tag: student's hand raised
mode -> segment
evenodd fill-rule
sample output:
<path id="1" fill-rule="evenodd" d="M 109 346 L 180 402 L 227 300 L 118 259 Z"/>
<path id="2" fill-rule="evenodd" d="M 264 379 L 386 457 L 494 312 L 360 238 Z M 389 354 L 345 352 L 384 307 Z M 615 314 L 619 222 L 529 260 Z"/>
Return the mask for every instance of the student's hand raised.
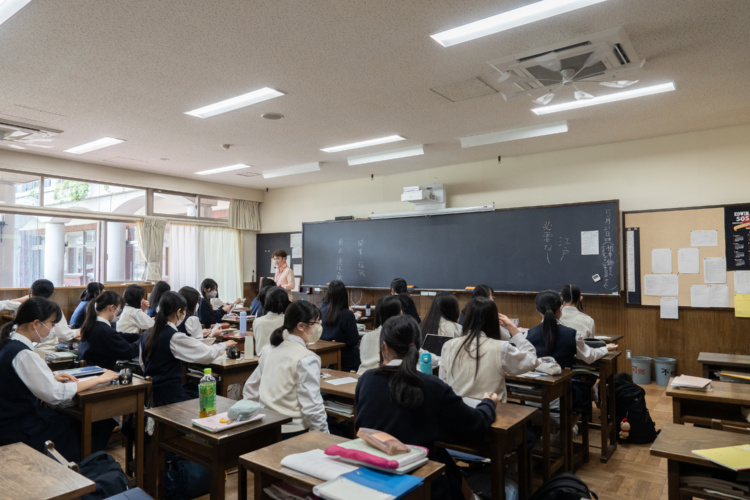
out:
<path id="1" fill-rule="evenodd" d="M 141 308 L 144 312 L 148 309 L 150 305 L 148 301 L 144 299 L 142 299 L 140 304 Z"/>
<path id="2" fill-rule="evenodd" d="M 66 373 L 58 373 L 54 375 L 54 377 L 56 381 L 65 383 L 66 382 L 78 382 L 77 378 L 70 374 Z"/>
<path id="3" fill-rule="evenodd" d="M 483 399 L 491 399 L 495 404 L 496 406 L 499 402 L 499 399 L 496 393 L 489 393 L 485 392 L 483 396 Z"/>
<path id="4" fill-rule="evenodd" d="M 498 312 L 498 317 L 500 325 L 507 329 L 512 336 L 517 334 L 520 332 L 514 323 L 506 316 Z"/>

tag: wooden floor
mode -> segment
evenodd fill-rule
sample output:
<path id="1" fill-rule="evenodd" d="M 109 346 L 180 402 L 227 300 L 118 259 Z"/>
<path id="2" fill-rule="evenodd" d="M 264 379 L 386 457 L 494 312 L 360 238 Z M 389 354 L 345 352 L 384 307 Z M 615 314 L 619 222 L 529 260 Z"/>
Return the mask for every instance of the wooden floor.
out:
<path id="1" fill-rule="evenodd" d="M 603 500 L 667 500 L 667 466 L 666 459 L 650 456 L 649 452 L 650 444 L 638 445 L 619 445 L 615 453 L 606 464 L 600 464 L 599 431 L 590 431 L 591 453 L 589 462 L 579 467 L 575 473 Z M 649 386 L 645 386 L 647 406 L 658 430 L 666 423 L 672 421 L 672 410 L 671 399 L 665 395 L 666 388 L 653 383 Z M 237 472 L 227 475 L 226 498 L 233 499 L 237 497 Z M 122 464 L 124 460 L 124 449 L 120 447 L 108 451 Z M 248 474 L 248 498 L 253 499 L 252 474 Z M 209 496 L 205 495 L 200 500 L 208 500 Z"/>

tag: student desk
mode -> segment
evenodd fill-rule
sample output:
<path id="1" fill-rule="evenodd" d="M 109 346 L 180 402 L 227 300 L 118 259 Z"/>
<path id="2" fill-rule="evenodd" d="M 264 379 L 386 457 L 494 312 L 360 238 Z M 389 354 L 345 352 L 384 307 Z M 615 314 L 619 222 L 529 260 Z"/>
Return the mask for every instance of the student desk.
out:
<path id="1" fill-rule="evenodd" d="M 529 457 L 526 445 L 526 425 L 528 421 L 538 410 L 529 406 L 510 403 L 499 403 L 497 407 L 496 418 L 486 436 L 485 442 L 475 446 L 466 443 L 456 444 L 441 442 L 435 444 L 439 446 L 486 457 L 491 459 L 491 488 L 493 500 L 505 500 L 505 456 L 515 450 L 517 453 L 519 498 L 526 500 L 530 495 L 530 474 Z"/>
<path id="2" fill-rule="evenodd" d="M 209 366 L 214 374 L 220 377 L 221 381 L 217 392 L 220 396 L 227 397 L 229 385 L 236 384 L 244 385 L 252 373 L 258 365 L 258 357 L 247 357 L 242 359 L 229 359 L 223 358 L 219 361 L 212 362 Z"/>
<path id="3" fill-rule="evenodd" d="M 743 418 L 740 410 L 741 406 L 750 406 L 750 384 L 741 384 L 715 381 L 711 381 L 712 391 L 698 391 L 683 389 L 675 389 L 670 386 L 674 379 L 670 379 L 669 385 L 666 391 L 666 395 L 672 397 L 673 407 L 673 422 L 677 424 L 690 423 L 710 427 L 712 419 L 717 419 L 728 422 L 740 422 L 747 423 Z"/>
<path id="4" fill-rule="evenodd" d="M 358 379 L 360 375 L 352 373 L 328 369 L 322 369 L 322 374 L 329 374 L 330 378 L 321 378 L 321 393 L 336 396 L 345 399 L 354 406 L 355 392 L 357 381 L 339 385 L 332 385 L 330 381 L 347 377 Z M 326 410 L 326 413 L 335 418 L 346 418 L 340 414 Z M 354 418 L 347 418 L 348 421 Z M 356 417 L 356 409 L 354 414 Z"/>
<path id="5" fill-rule="evenodd" d="M 3 498 L 28 498 L 37 500 L 65 500 L 78 498 L 85 494 L 95 492 L 96 486 L 94 482 L 30 447 L 23 443 L 15 443 L 0 447 L 0 482 Z"/>
<path id="6" fill-rule="evenodd" d="M 724 370 L 746 372 L 750 373 L 750 355 L 744 355 L 716 353 L 700 352 L 698 358 L 698 362 L 702 365 L 703 377 L 708 378 L 718 379 L 718 377 L 711 377 L 712 372 Z"/>
<path id="7" fill-rule="evenodd" d="M 165 452 L 169 451 L 211 470 L 211 486 L 210 499 L 215 500 L 225 499 L 225 471 L 237 466 L 239 455 L 275 443 L 281 439 L 281 425 L 291 421 L 290 417 L 284 416 L 266 407 L 260 412 L 266 416 L 260 421 L 246 424 L 216 433 L 210 433 L 192 425 L 192 419 L 199 418 L 199 403 L 197 399 L 182 402 L 146 410 L 146 415 L 152 417 L 155 421 L 154 433 L 150 444 L 149 461 L 155 472 L 149 474 L 147 492 L 157 499 L 165 498 Z M 236 401 L 216 396 L 216 413 L 226 412 Z"/>
<path id="8" fill-rule="evenodd" d="M 226 330 L 227 333 L 224 333 L 221 338 L 217 338 L 217 340 L 222 342 L 231 340 L 237 342 L 237 347 L 240 351 L 245 352 L 245 341 L 247 337 L 253 338 L 252 334 L 249 330 L 247 334 L 243 335 L 240 334 L 239 330 L 231 330 Z M 252 351 L 250 354 L 253 355 Z"/>
<path id="9" fill-rule="evenodd" d="M 146 401 L 146 393 L 151 387 L 151 382 L 133 376 L 131 385 L 112 385 L 108 384 L 100 385 L 77 394 L 74 400 L 75 406 L 59 409 L 63 412 L 82 422 L 81 458 L 85 458 L 91 454 L 91 423 L 128 414 L 134 414 L 136 422 L 135 457 L 137 487 L 142 487 L 144 474 L 144 409 Z"/>
<path id="10" fill-rule="evenodd" d="M 341 350 L 345 345 L 344 343 L 332 341 L 319 340 L 313 344 L 308 344 L 307 348 L 317 354 L 321 359 L 321 365 L 324 366 L 333 365 L 336 370 L 341 370 Z"/>
<path id="11" fill-rule="evenodd" d="M 615 451 L 617 447 L 617 434 L 615 385 L 614 378 L 618 371 L 617 366 L 617 359 L 622 353 L 618 351 L 611 351 L 607 355 L 590 365 L 582 365 L 594 368 L 599 371 L 598 384 L 598 389 L 600 400 L 600 422 L 593 422 L 588 425 L 592 428 L 601 430 L 601 454 L 600 461 L 605 464 Z"/>
<path id="12" fill-rule="evenodd" d="M 706 449 L 742 445 L 748 442 L 747 435 L 730 432 L 679 425 L 667 422 L 650 448 L 651 455 L 667 458 L 668 468 L 668 500 L 675 500 L 696 497 L 706 499 L 726 499 L 726 496 L 716 496 L 708 494 L 701 489 L 681 486 L 681 476 L 699 472 L 716 473 L 721 470 L 731 474 L 733 471 L 704 458 L 692 453 L 692 450 Z"/>
<path id="13" fill-rule="evenodd" d="M 542 474 L 545 481 L 559 469 L 570 472 L 570 450 L 572 446 L 572 431 L 569 421 L 569 417 L 571 405 L 571 380 L 573 373 L 570 369 L 565 369 L 560 375 L 554 376 L 547 375 L 533 378 L 518 376 L 506 376 L 506 390 L 509 399 L 513 399 L 541 404 L 542 428 Z M 551 443 L 552 423 L 550 406 L 553 401 L 560 398 L 560 457 L 553 460 Z"/>
<path id="14" fill-rule="evenodd" d="M 615 343 L 615 344 L 625 336 L 620 334 L 616 335 L 599 334 L 594 336 L 595 339 L 604 341 L 607 343 Z"/>
<path id="15" fill-rule="evenodd" d="M 254 499 L 258 500 L 271 498 L 263 492 L 264 488 L 278 481 L 284 481 L 300 488 L 311 491 L 315 486 L 322 484 L 323 480 L 287 469 L 281 466 L 281 460 L 288 455 L 318 449 L 324 450 L 332 445 L 348 441 L 348 439 L 316 431 L 311 431 L 239 457 L 238 500 L 247 500 L 247 470 L 253 471 L 254 477 Z M 427 464 L 410 473 L 425 480 L 423 485 L 402 498 L 429 500 L 431 491 L 431 482 L 443 472 L 445 465 L 430 460 Z"/>
<path id="16" fill-rule="evenodd" d="M 239 314 L 238 312 L 236 316 L 223 315 L 222 322 L 229 323 L 233 325 L 239 325 Z M 248 314 L 246 320 L 246 325 L 248 330 L 250 330 L 254 321 L 255 317 Z"/>

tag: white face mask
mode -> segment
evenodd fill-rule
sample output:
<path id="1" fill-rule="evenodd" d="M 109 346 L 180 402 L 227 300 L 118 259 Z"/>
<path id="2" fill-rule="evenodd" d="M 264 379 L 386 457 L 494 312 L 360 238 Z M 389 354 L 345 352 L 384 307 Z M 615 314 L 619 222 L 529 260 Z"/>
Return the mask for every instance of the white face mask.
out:
<path id="1" fill-rule="evenodd" d="M 39 342 L 42 343 L 51 338 L 52 334 L 52 330 L 43 323 L 40 324 L 45 327 L 47 330 L 47 335 L 43 338 L 39 333 L 39 332 L 35 327 L 34 330 L 35 332 L 39 338 Z"/>
<path id="2" fill-rule="evenodd" d="M 208 297 L 211 298 L 216 298 L 218 296 L 218 292 L 216 291 L 211 291 L 208 293 Z"/>
<path id="3" fill-rule="evenodd" d="M 197 314 L 199 310 L 199 305 L 201 304 L 197 303 L 195 309 L 194 314 L 198 315 Z"/>
<path id="4" fill-rule="evenodd" d="M 177 321 L 176 326 L 178 327 L 183 323 L 185 319 L 185 315 L 184 315 Z"/>
<path id="5" fill-rule="evenodd" d="M 117 310 L 116 308 L 113 312 L 113 318 L 111 322 L 115 323 L 119 321 L 121 317 L 122 310 L 120 308 L 119 314 L 115 314 L 115 313 Z"/>
<path id="6" fill-rule="evenodd" d="M 318 324 L 316 324 L 311 326 L 311 332 L 308 336 L 308 342 L 310 343 L 314 343 L 320 340 L 322 334 L 323 328 L 322 330 L 322 325 Z"/>

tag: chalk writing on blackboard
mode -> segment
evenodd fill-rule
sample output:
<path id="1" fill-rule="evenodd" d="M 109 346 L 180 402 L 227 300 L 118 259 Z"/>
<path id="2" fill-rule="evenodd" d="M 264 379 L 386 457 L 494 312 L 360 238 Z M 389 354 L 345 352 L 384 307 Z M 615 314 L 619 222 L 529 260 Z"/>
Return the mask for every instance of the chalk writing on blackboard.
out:
<path id="1" fill-rule="evenodd" d="M 566 255 L 570 253 L 569 249 L 571 242 L 570 237 L 564 236 L 565 237 L 560 237 L 558 241 L 558 245 L 561 249 L 561 253 L 560 262 L 562 262 Z"/>
<path id="2" fill-rule="evenodd" d="M 552 225 L 551 221 L 546 221 L 543 225 L 543 232 L 544 248 L 546 255 L 547 264 L 551 264 L 550 257 L 550 253 L 552 252 L 553 248 L 552 242 L 553 240 Z"/>
<path id="3" fill-rule="evenodd" d="M 343 277 L 343 267 L 344 259 L 343 261 L 344 247 L 344 239 L 339 237 L 338 242 L 338 257 L 336 263 L 336 279 L 341 281 Z"/>
<path id="4" fill-rule="evenodd" d="M 612 237 L 613 233 L 611 229 L 612 221 L 612 209 L 605 209 L 605 215 L 602 244 L 601 249 L 604 282 L 603 287 L 607 290 L 615 290 L 618 286 L 617 277 L 614 271 L 615 261 L 615 247 Z"/>
<path id="5" fill-rule="evenodd" d="M 365 271 L 364 254 L 364 245 L 365 239 L 361 239 L 357 241 L 358 249 L 357 247 L 358 255 L 358 262 L 357 266 L 359 277 L 366 277 Z"/>

